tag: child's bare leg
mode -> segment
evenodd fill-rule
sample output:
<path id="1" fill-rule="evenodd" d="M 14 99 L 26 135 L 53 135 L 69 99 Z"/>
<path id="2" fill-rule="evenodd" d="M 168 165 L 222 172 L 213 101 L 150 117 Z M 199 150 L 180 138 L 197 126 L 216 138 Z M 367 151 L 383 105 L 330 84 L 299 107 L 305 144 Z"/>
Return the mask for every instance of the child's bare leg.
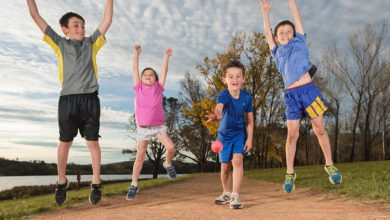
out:
<path id="1" fill-rule="evenodd" d="M 165 132 L 157 136 L 157 140 L 161 142 L 164 146 L 166 150 L 166 159 L 165 164 L 166 166 L 170 166 L 172 162 L 172 160 L 174 156 L 175 151 L 175 147 L 173 142 L 171 138 L 169 136 L 167 132 Z"/>
<path id="2" fill-rule="evenodd" d="M 230 172 L 231 168 L 230 162 L 222 162 L 221 165 L 221 181 L 224 192 L 231 192 L 231 188 L 230 184 L 231 180 Z"/>
<path id="3" fill-rule="evenodd" d="M 294 169 L 294 163 L 296 150 L 296 146 L 299 135 L 299 129 L 300 121 L 299 119 L 297 120 L 287 120 L 287 127 L 288 131 L 286 145 L 286 159 L 287 169 L 287 173 L 291 174 L 295 172 Z"/>
<path id="4" fill-rule="evenodd" d="M 66 180 L 66 167 L 68 158 L 69 150 L 72 144 L 72 141 L 68 142 L 64 142 L 60 141 L 58 145 L 57 154 L 57 163 L 58 179 L 58 183 L 64 183 Z"/>
<path id="5" fill-rule="evenodd" d="M 149 141 L 137 141 L 137 150 L 136 159 L 133 165 L 132 179 L 132 183 L 138 183 L 138 179 L 143 166 L 144 161 L 146 156 L 147 144 L 148 146 Z"/>
<path id="6" fill-rule="evenodd" d="M 244 171 L 243 168 L 243 154 L 239 153 L 235 153 L 234 155 L 233 153 L 233 158 L 232 162 L 233 168 L 233 192 L 235 193 L 239 193 L 240 186 L 242 181 Z"/>
<path id="7" fill-rule="evenodd" d="M 101 153 L 100 146 L 98 141 L 86 141 L 86 145 L 88 146 L 91 156 L 92 165 L 93 175 L 92 183 L 100 183 L 100 171 L 101 157 Z"/>
<path id="8" fill-rule="evenodd" d="M 332 165 L 333 163 L 331 151 L 330 141 L 326 130 L 323 121 L 323 115 L 321 115 L 311 120 L 314 133 L 315 133 L 317 137 L 322 150 L 325 158 L 326 165 Z"/>

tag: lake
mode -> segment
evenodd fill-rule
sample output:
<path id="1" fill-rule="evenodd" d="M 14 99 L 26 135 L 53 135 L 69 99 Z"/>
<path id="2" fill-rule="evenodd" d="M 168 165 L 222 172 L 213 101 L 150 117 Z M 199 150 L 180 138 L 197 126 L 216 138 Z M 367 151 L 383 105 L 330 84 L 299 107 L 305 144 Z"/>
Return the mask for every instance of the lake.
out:
<path id="1" fill-rule="evenodd" d="M 45 176 L 0 176 L 0 191 L 11 189 L 16 186 L 24 186 L 45 185 L 56 184 L 57 179 L 57 175 L 49 175 Z M 131 179 L 132 174 L 119 174 L 115 175 L 101 175 L 101 180 L 112 180 Z M 92 180 L 92 175 L 81 175 L 81 182 L 90 181 Z M 77 175 L 67 175 L 68 180 L 72 182 L 77 182 Z M 151 174 L 140 174 L 139 179 L 151 178 L 154 176 Z M 167 178 L 167 174 L 159 174 L 157 178 Z M 179 174 L 178 176 L 183 176 Z M 129 183 L 130 185 L 130 180 Z"/>

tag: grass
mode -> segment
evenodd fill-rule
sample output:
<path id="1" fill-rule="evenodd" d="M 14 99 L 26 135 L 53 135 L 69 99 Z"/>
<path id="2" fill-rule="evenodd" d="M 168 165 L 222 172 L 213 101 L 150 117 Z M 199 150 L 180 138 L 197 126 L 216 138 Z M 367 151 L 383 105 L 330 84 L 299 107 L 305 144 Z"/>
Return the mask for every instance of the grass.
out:
<path id="1" fill-rule="evenodd" d="M 55 204 L 54 193 L 48 195 L 26 198 L 11 200 L 0 201 L 0 220 L 5 219 L 12 219 L 35 214 L 46 211 L 67 208 L 72 207 L 78 204 L 87 202 L 90 191 L 90 187 L 86 187 L 79 190 L 81 191 L 73 190 L 67 192 L 68 196 L 67 202 L 63 206 L 59 206 Z M 189 175 L 181 176 L 174 180 L 170 180 L 166 178 L 158 179 L 145 180 L 139 182 L 139 186 L 142 190 L 154 187 L 176 182 L 185 180 L 193 177 L 200 174 L 191 174 Z M 103 198 L 118 195 L 123 195 L 124 199 L 129 186 L 129 181 L 124 183 L 119 183 L 109 184 L 103 185 L 102 196 Z"/>
<path id="2" fill-rule="evenodd" d="M 314 166 L 305 166 L 295 167 L 295 171 L 297 175 L 296 182 L 295 180 L 296 187 L 306 187 L 319 192 L 328 192 L 337 194 L 341 194 L 372 199 L 382 199 L 390 203 L 390 161 L 377 161 L 373 162 L 362 162 L 335 164 L 344 178 L 342 184 L 334 185 L 329 182 L 328 175 L 324 170 L 324 166 L 320 165 Z M 286 170 L 285 168 L 273 168 L 275 169 L 252 170 L 246 171 L 245 177 L 280 183 L 280 187 L 282 187 Z"/>

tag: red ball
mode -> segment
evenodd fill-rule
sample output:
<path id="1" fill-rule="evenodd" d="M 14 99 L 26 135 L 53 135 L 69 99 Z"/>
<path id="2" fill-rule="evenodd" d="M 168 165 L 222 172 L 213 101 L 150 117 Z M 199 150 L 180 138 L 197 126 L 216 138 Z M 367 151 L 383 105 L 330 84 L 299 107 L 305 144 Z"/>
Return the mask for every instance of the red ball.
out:
<path id="1" fill-rule="evenodd" d="M 223 147 L 223 146 L 222 142 L 218 141 L 214 141 L 211 146 L 212 151 L 216 153 L 218 153 L 222 151 Z"/>

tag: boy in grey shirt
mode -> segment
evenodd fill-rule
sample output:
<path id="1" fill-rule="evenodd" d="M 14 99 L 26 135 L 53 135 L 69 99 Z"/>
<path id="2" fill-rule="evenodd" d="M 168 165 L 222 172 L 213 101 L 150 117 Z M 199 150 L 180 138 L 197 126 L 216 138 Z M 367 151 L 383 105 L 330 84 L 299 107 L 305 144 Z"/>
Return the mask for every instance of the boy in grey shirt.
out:
<path id="1" fill-rule="evenodd" d="M 35 0 L 27 0 L 30 13 L 33 19 L 40 29 L 44 34 L 43 40 L 47 42 L 52 48 L 58 57 L 59 61 L 59 76 L 62 87 L 58 106 L 59 140 L 57 160 L 58 179 L 56 187 L 55 199 L 57 204 L 61 205 L 65 203 L 67 198 L 66 192 L 69 182 L 66 177 L 66 167 L 69 150 L 72 144 L 74 138 L 79 130 L 82 137 L 86 139 L 86 144 L 90 150 L 92 163 L 93 175 L 93 179 L 91 185 L 92 190 L 89 198 L 90 204 L 97 204 L 101 198 L 100 166 L 101 156 L 100 146 L 98 141 L 100 124 L 100 102 L 98 96 L 98 91 L 96 55 L 100 48 L 104 45 L 106 41 L 104 36 L 112 22 L 113 6 L 113 0 L 107 0 L 102 23 L 91 36 L 85 38 L 84 20 L 81 16 L 70 11 L 61 17 L 60 24 L 63 32 L 66 36 L 66 38 L 59 36 L 46 22 L 40 15 L 36 5 Z"/>

